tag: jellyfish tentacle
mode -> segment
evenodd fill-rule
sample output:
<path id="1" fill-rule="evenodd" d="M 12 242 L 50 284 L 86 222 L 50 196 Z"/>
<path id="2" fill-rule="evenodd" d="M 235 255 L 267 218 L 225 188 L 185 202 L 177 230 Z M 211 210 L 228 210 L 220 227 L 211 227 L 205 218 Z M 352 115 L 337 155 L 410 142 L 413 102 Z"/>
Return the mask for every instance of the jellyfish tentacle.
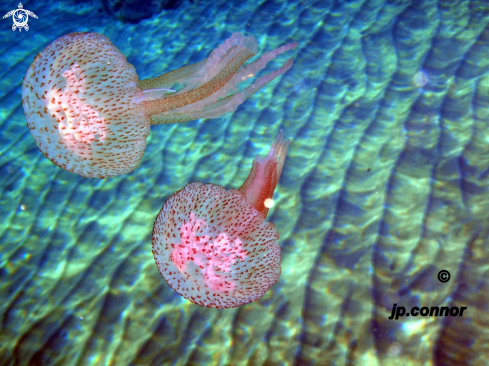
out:
<path id="1" fill-rule="evenodd" d="M 283 66 L 262 77 L 258 78 L 254 83 L 243 90 L 230 95 L 226 95 L 237 90 L 239 83 L 255 75 L 264 68 L 269 61 L 280 54 L 297 47 L 297 43 L 292 43 L 283 46 L 273 51 L 267 53 L 255 61 L 243 67 L 235 73 L 231 79 L 222 88 L 206 98 L 187 106 L 160 114 L 151 116 L 152 124 L 163 124 L 184 122 L 200 118 L 217 118 L 225 114 L 233 111 L 246 100 L 267 84 L 290 69 L 293 63 L 292 59 L 288 59 Z"/>
<path id="2" fill-rule="evenodd" d="M 181 117 L 185 116 L 185 119 L 179 120 L 178 122 L 193 120 L 199 118 L 217 118 L 226 113 L 232 112 L 241 104 L 264 86 L 291 68 L 292 64 L 292 59 L 288 59 L 284 65 L 278 69 L 260 78 L 242 91 L 232 94 L 220 99 L 216 96 L 212 95 L 208 98 L 197 103 L 207 102 L 204 106 L 200 108 L 195 104 L 191 106 L 187 106 L 175 111 L 170 111 L 159 116 L 151 116 L 152 124 L 159 124 L 154 122 L 156 120 L 161 121 L 165 120 L 165 116 L 168 118 Z M 190 107 L 194 108 L 185 115 L 186 109 L 190 109 Z M 232 85 L 234 77 L 227 83 Z M 164 122 L 168 124 L 173 122 Z M 214 94 L 221 93 L 219 91 Z M 218 101 L 213 102 L 211 101 L 216 100 Z M 227 86 L 223 87 L 227 89 Z"/>
<path id="3" fill-rule="evenodd" d="M 141 104 L 145 109 L 146 113 L 151 116 L 188 105 L 201 100 L 205 98 L 221 88 L 229 81 L 237 70 L 249 59 L 255 55 L 255 54 L 246 48 L 231 59 L 229 63 L 219 74 L 206 84 L 200 87 L 183 94 L 175 95 L 162 99 L 146 101 L 142 101 Z"/>
<path id="4" fill-rule="evenodd" d="M 247 202 L 251 204 L 266 217 L 268 213 L 269 208 L 265 206 L 265 200 L 273 198 L 273 194 L 280 177 L 283 167 L 288 148 L 291 142 L 290 139 L 283 141 L 283 134 L 281 130 L 271 147 L 267 156 L 262 159 L 258 156 L 253 162 L 249 175 L 238 191 L 244 196 Z"/>
<path id="5" fill-rule="evenodd" d="M 278 69 L 258 79 L 251 85 L 244 89 L 241 93 L 245 101 L 247 99 L 259 90 L 264 86 L 279 76 L 287 71 L 292 67 L 293 61 L 292 59 L 288 59 L 284 65 Z"/>
<path id="6" fill-rule="evenodd" d="M 152 116 L 151 117 L 151 125 L 167 124 L 180 123 L 190 121 L 196 119 L 192 116 L 183 114 L 181 115 L 173 115 L 160 114 Z"/>
<path id="7" fill-rule="evenodd" d="M 178 83 L 182 80 L 188 79 L 192 78 L 197 77 L 200 71 L 207 61 L 207 59 L 206 59 L 194 64 L 185 66 L 178 69 L 173 70 L 154 78 L 141 80 L 138 81 L 138 85 L 143 91 L 148 89 L 167 88 L 171 88 L 174 84 Z"/>
<path id="8" fill-rule="evenodd" d="M 226 97 L 221 99 L 214 103 L 205 106 L 202 111 L 197 114 L 203 117 L 196 117 L 197 113 L 190 114 L 178 113 L 172 114 L 168 113 L 168 114 L 165 113 L 151 116 L 152 125 L 163 124 L 179 123 L 188 121 L 193 120 L 197 118 L 211 118 L 206 112 L 212 113 L 216 111 L 219 107 L 227 106 L 228 102 L 233 99 L 236 94 Z M 226 112 L 220 113 L 220 111 L 217 111 L 219 116 Z M 226 107 L 226 111 L 229 109 Z M 238 103 L 238 105 L 242 103 Z"/>
<path id="9" fill-rule="evenodd" d="M 177 83 L 186 86 L 182 89 L 176 94 L 181 94 L 204 85 L 219 74 L 229 62 L 229 60 L 244 49 L 247 49 L 254 54 L 258 54 L 258 46 L 255 38 L 251 36 L 245 37 L 238 33 L 233 33 L 228 39 L 211 52 L 208 58 L 200 62 L 177 69 L 161 75 L 155 78 L 142 80 L 138 83 L 142 90 L 161 87 L 170 88 Z"/>

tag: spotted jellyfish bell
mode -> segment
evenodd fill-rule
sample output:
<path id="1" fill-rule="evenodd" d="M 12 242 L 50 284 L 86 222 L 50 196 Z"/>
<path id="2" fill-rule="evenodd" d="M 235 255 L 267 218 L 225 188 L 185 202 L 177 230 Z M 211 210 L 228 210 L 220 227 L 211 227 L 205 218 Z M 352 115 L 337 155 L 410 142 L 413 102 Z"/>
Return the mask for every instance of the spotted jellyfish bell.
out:
<path id="1" fill-rule="evenodd" d="M 258 157 L 254 160 L 249 176 L 239 190 L 232 189 L 228 190 L 221 186 L 196 182 L 188 184 L 167 199 L 157 217 L 153 228 L 153 253 L 158 269 L 169 285 L 183 297 L 198 305 L 215 308 L 232 308 L 247 304 L 263 296 L 270 287 L 277 282 L 281 272 L 281 251 L 277 241 L 280 236 L 272 223 L 265 221 L 270 205 L 269 203 L 281 174 L 290 140 L 282 141 L 282 130 L 272 145 L 267 156 L 262 159 Z"/>

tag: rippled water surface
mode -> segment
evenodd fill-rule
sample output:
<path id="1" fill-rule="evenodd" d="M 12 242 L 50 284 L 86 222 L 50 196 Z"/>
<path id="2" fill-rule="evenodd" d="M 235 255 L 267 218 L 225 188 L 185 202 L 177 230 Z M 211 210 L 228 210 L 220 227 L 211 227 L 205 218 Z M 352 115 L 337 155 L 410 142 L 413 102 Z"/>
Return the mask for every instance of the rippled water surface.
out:
<path id="1" fill-rule="evenodd" d="M 175 9 L 162 9 L 138 23 L 123 21 L 119 13 L 107 14 L 107 8 L 96 3 L 27 1 L 22 5 L 39 17 L 29 17 L 29 31 L 12 31 L 11 16 L 0 23 L 0 365 L 486 365 L 489 352 L 489 4 L 485 1 L 252 1 L 184 1 Z M 102 180 L 85 178 L 60 169 L 43 156 L 27 128 L 21 102 L 21 81 L 35 55 L 57 38 L 74 31 L 98 32 L 108 36 L 136 69 L 141 80 L 201 60 L 234 32 L 255 36 L 264 53 L 289 42 L 298 42 L 292 69 L 242 104 L 235 112 L 218 119 L 154 126 L 140 167 L 130 174 Z M 278 229 L 282 251 L 282 276 L 260 300 L 236 309 L 222 310 L 199 307 L 178 296 L 160 276 L 151 251 L 153 222 L 166 198 L 189 182 L 199 181 L 236 189 L 243 183 L 257 154 L 265 154 L 280 128 L 293 140 L 268 218 Z M 406 307 L 467 306 L 464 316 L 430 317 L 412 316 L 389 320 L 393 304 Z M 436 279 L 439 270 L 449 270 L 452 279 L 445 284 Z M 8 1 L 1 4 L 4 15 L 19 5 Z M 271 67 L 276 68 L 287 59 L 282 55 Z"/>

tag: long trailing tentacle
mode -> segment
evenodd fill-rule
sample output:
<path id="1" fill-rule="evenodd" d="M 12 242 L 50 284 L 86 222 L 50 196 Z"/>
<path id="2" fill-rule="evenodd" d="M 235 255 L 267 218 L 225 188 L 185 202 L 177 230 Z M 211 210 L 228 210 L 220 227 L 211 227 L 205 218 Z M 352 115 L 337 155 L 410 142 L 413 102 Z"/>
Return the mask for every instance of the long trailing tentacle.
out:
<path id="1" fill-rule="evenodd" d="M 196 117 L 192 115 L 179 113 L 173 114 L 165 114 L 160 114 L 152 116 L 151 115 L 152 125 L 160 124 L 164 124 L 179 123 L 188 121 L 193 120 L 197 118 L 213 118 L 211 117 L 206 117 L 202 114 L 202 117 Z M 224 106 L 236 95 L 232 95 L 225 98 L 221 99 L 215 103 L 210 104 L 204 107 L 203 111 L 200 113 L 206 113 L 206 112 L 213 115 L 217 112 L 219 116 L 223 114 L 218 112 L 219 107 Z"/>
<path id="2" fill-rule="evenodd" d="M 208 97 L 200 101 L 187 106 L 160 114 L 151 116 L 152 124 L 161 124 L 185 122 L 199 118 L 218 118 L 224 114 L 234 110 L 248 98 L 277 77 L 291 68 L 293 61 L 289 58 L 284 65 L 278 69 L 258 79 L 251 85 L 246 88 L 242 91 L 231 95 L 226 95 L 237 89 L 240 82 L 249 78 L 255 75 L 264 68 L 269 61 L 279 55 L 298 46 L 298 43 L 290 43 L 265 54 L 260 58 L 252 63 L 241 68 L 228 82 L 225 86 Z"/>
<path id="3" fill-rule="evenodd" d="M 179 84 L 184 87 L 175 94 L 182 94 L 202 86 L 214 78 L 225 68 L 232 58 L 246 48 L 254 54 L 258 54 L 258 46 L 255 38 L 251 36 L 245 37 L 238 33 L 233 33 L 228 39 L 211 52 L 208 58 L 200 62 L 177 69 L 152 79 L 140 80 L 139 85 L 143 90 L 157 88 L 172 88 L 175 84 Z"/>
<path id="4" fill-rule="evenodd" d="M 185 106 L 203 99 L 215 92 L 225 85 L 232 77 L 237 70 L 249 59 L 255 55 L 250 49 L 244 49 L 231 59 L 231 60 L 223 70 L 219 74 L 206 84 L 198 88 L 183 94 L 173 95 L 163 99 L 144 101 L 141 102 L 145 109 L 147 114 L 154 115 Z"/>
<path id="5" fill-rule="evenodd" d="M 171 71 L 154 78 L 142 80 L 138 82 L 139 87 L 143 90 L 163 88 L 171 88 L 175 84 L 183 80 L 198 77 L 203 66 L 204 66 L 208 59 L 204 59 L 203 61 L 174 70 Z"/>
<path id="6" fill-rule="evenodd" d="M 195 118 L 189 115 L 174 115 L 158 114 L 160 115 L 151 116 L 151 119 L 152 125 L 180 123 L 190 121 L 195 119 Z"/>

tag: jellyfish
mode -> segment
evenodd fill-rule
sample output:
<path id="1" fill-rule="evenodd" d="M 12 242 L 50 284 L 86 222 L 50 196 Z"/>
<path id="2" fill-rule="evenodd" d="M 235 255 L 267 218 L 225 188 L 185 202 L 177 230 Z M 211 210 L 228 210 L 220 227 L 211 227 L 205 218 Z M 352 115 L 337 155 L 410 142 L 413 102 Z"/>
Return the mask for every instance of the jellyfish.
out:
<path id="1" fill-rule="evenodd" d="M 282 141 L 283 135 L 281 130 L 264 159 L 259 156 L 253 161 L 251 170 L 243 185 L 238 190 L 232 189 L 228 190 L 218 185 L 196 182 L 190 183 L 169 197 L 165 202 L 154 223 L 152 243 L 155 262 L 161 274 L 171 288 L 186 299 L 197 305 L 214 308 L 233 308 L 247 304 L 263 296 L 270 287 L 276 283 L 281 273 L 281 251 L 278 242 L 279 235 L 273 223 L 265 221 L 269 208 L 267 204 L 271 198 L 281 174 L 290 140 Z"/>
<path id="2" fill-rule="evenodd" d="M 107 37 L 96 33 L 70 33 L 56 40 L 35 57 L 23 80 L 22 89 L 22 103 L 27 121 L 27 125 L 41 152 L 56 165 L 68 171 L 87 177 L 103 178 L 130 173 L 139 165 L 144 152 L 151 125 L 182 122 L 202 118 L 216 118 L 233 111 L 248 98 L 265 85 L 292 67 L 292 60 L 288 59 L 282 67 L 258 79 L 252 84 L 240 91 L 238 84 L 255 76 L 271 60 L 280 54 L 297 47 L 297 43 L 287 44 L 263 55 L 258 59 L 246 65 L 244 63 L 259 52 L 256 38 L 235 33 L 216 49 L 203 61 L 174 70 L 152 79 L 139 80 L 134 68 L 111 42 Z"/>

